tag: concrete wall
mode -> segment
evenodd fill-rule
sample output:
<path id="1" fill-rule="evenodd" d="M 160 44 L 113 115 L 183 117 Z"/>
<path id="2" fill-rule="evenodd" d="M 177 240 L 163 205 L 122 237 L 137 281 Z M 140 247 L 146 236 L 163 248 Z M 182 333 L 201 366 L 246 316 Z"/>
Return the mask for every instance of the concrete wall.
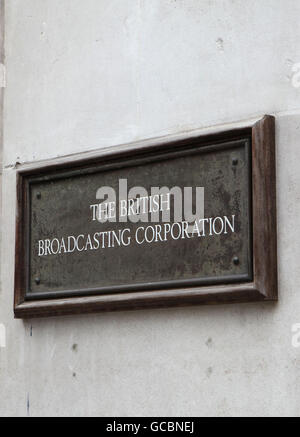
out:
<path id="1" fill-rule="evenodd" d="M 7 346 L 0 349 L 0 415 L 300 415 L 300 349 L 292 347 L 292 324 L 300 322 L 300 225 L 300 93 L 293 66 L 300 62 L 300 2 L 295 0 L 128 0 L 10 0 L 6 2 L 6 56 L 7 82 L 4 111 L 4 154 L 2 252 L 2 288 L 0 296 L 0 323 L 6 324 Z M 259 116 L 265 113 L 276 114 L 277 130 L 279 284 L 280 300 L 278 304 L 251 304 L 133 312 L 24 321 L 13 320 L 14 251 L 15 229 L 15 166 L 23 163 L 93 150 L 153 137 L 173 135 L 201 128 Z"/>
<path id="2" fill-rule="evenodd" d="M 1 218 L 2 216 L 2 180 L 3 158 L 3 104 L 5 81 L 5 64 L 4 53 L 5 55 L 4 46 L 4 24 L 5 20 L 4 13 L 4 0 L 0 0 L 0 226 L 2 226 Z M 0 252 L 0 297 L 1 295 L 1 267 L 2 269 L 1 262 L 1 249 Z M 1 247 L 1 231 L 0 233 L 0 249 Z M 1 320 L 0 325 L 1 327 Z M 0 342 L 1 344 L 1 337 Z"/>

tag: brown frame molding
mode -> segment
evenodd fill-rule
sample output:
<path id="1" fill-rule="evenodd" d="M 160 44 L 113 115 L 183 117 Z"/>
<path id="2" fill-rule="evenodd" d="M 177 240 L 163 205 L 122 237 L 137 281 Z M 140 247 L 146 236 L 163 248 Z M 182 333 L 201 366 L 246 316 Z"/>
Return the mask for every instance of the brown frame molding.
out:
<path id="1" fill-rule="evenodd" d="M 23 232 L 23 226 L 26 221 L 26 211 L 24 207 L 27 203 L 26 177 L 59 170 L 86 166 L 96 162 L 102 163 L 108 160 L 140 156 L 161 150 L 161 145 L 154 141 L 137 147 L 115 147 L 108 151 L 101 151 L 94 155 L 75 160 L 71 158 L 59 163 L 52 161 L 48 165 L 40 164 L 19 170 L 17 174 L 17 206 L 16 239 L 15 291 L 14 312 L 16 318 L 26 318 L 52 316 L 109 311 L 192 305 L 197 304 L 209 304 L 262 301 L 277 301 L 277 251 L 276 218 L 275 119 L 271 116 L 264 116 L 263 118 L 248 125 L 215 133 L 202 135 L 187 139 L 182 139 L 166 143 L 163 147 L 165 151 L 195 143 L 207 144 L 213 142 L 228 140 L 235 140 L 247 136 L 251 138 L 252 154 L 252 187 L 253 199 L 252 203 L 253 243 L 253 281 L 237 284 L 202 286 L 151 291 L 136 291 L 99 295 L 76 297 L 57 298 L 29 301 L 25 301 L 26 280 L 24 260 L 26 250 Z"/>

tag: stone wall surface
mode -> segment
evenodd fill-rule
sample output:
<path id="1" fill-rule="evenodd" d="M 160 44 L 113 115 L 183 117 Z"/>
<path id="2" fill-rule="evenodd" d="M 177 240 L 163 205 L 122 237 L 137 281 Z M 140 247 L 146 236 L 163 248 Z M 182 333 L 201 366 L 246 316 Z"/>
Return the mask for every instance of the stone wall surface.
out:
<path id="1" fill-rule="evenodd" d="M 297 79 L 297 66 L 300 62 L 300 1 L 296 0 L 117 0 L 7 0 L 5 14 L 6 85 L 4 103 L 2 239 L 0 322 L 6 329 L 6 347 L 0 348 L 0 415 L 63 416 L 193 415 L 198 416 L 231 415 L 300 415 L 300 350 L 292 346 L 292 325 L 300 322 L 300 226 L 300 88 Z M 259 117 L 266 113 L 276 115 L 279 295 L 278 304 L 251 304 L 113 313 L 20 321 L 13 318 L 16 170 L 26 163 L 69 155 L 157 137 L 174 136 L 197 129 Z"/>

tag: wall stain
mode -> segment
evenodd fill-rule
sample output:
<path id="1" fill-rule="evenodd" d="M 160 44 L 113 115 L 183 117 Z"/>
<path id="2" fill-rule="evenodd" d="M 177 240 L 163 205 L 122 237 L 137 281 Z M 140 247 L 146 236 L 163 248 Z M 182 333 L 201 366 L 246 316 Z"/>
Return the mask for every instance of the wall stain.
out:
<path id="1" fill-rule="evenodd" d="M 213 368 L 212 367 L 208 367 L 206 370 L 206 374 L 207 378 L 211 378 L 209 377 L 211 376 L 213 372 Z"/>
<path id="2" fill-rule="evenodd" d="M 27 415 L 29 418 L 30 414 L 30 401 L 29 392 L 27 395 Z"/>
<path id="3" fill-rule="evenodd" d="M 222 38 L 218 38 L 216 41 L 217 49 L 222 52 L 224 51 L 224 42 Z"/>
<path id="4" fill-rule="evenodd" d="M 208 340 L 206 342 L 207 347 L 210 348 L 213 346 L 213 342 L 212 338 L 208 338 Z"/>

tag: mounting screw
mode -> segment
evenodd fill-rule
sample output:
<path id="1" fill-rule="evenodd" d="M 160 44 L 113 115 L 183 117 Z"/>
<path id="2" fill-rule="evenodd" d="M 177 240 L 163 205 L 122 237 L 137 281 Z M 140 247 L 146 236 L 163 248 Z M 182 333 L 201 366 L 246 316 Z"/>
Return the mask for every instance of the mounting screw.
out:
<path id="1" fill-rule="evenodd" d="M 238 257 L 234 257 L 233 259 L 233 263 L 236 265 L 239 265 L 239 261 L 240 262 Z"/>
<path id="2" fill-rule="evenodd" d="M 232 161 L 232 163 L 235 167 L 238 163 L 238 159 L 237 158 L 233 158 Z"/>
<path id="3" fill-rule="evenodd" d="M 41 280 L 40 279 L 38 276 L 36 279 L 35 277 L 35 281 L 36 285 L 40 285 Z"/>
<path id="4" fill-rule="evenodd" d="M 39 192 L 37 192 L 36 197 L 37 199 L 41 199 L 41 193 Z"/>

